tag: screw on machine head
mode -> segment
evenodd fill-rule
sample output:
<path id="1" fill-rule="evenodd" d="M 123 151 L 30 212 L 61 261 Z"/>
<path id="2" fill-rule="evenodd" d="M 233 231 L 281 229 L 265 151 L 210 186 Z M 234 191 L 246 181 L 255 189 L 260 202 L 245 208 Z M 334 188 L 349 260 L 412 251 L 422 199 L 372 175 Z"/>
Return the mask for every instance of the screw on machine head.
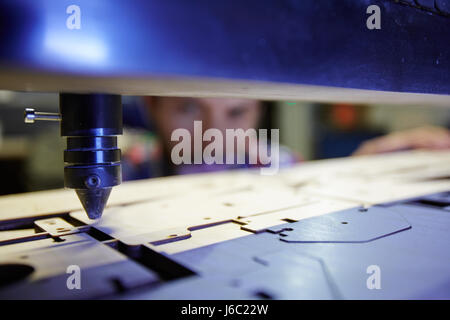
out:
<path id="1" fill-rule="evenodd" d="M 38 112 L 34 110 L 36 109 L 30 108 L 26 108 L 24 112 L 24 122 L 27 123 L 33 123 L 38 120 L 43 121 L 60 121 L 61 117 L 59 113 Z"/>

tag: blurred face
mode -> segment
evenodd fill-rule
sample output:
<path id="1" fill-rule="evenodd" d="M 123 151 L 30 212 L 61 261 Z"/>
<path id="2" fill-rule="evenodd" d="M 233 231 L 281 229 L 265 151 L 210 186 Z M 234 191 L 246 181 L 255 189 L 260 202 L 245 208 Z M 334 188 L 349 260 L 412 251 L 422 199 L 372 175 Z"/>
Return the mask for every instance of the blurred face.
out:
<path id="1" fill-rule="evenodd" d="M 171 141 L 171 134 L 175 129 L 182 128 L 189 130 L 192 137 L 194 133 L 194 121 L 202 121 L 203 132 L 210 128 L 220 129 L 225 136 L 225 130 L 241 128 L 245 130 L 257 127 L 260 117 L 261 110 L 260 102 L 256 100 L 223 98 L 189 98 L 167 97 L 149 97 L 148 100 L 152 118 L 164 143 L 167 143 L 171 149 L 177 142 Z"/>

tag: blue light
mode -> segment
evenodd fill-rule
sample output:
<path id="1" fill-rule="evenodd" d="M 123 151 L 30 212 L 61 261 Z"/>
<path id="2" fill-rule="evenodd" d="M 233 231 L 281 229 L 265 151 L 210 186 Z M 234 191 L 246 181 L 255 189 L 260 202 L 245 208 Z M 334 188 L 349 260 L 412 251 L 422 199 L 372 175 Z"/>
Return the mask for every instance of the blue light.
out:
<path id="1" fill-rule="evenodd" d="M 52 32 L 47 34 L 44 41 L 45 48 L 48 53 L 56 58 L 61 58 L 65 61 L 78 63 L 93 63 L 97 64 L 101 62 L 104 62 L 107 56 L 107 50 L 103 43 L 97 39 L 93 38 L 88 38 L 84 36 L 72 35 L 70 37 L 63 33 L 56 33 Z"/>

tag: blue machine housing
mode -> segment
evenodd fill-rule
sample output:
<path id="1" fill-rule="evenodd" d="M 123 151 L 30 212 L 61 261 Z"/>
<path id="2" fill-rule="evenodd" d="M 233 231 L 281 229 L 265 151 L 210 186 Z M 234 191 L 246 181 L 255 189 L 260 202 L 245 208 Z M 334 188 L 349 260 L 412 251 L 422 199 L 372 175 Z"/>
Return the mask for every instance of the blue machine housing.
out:
<path id="1" fill-rule="evenodd" d="M 34 71 L 43 77 L 28 79 L 28 89 L 52 74 L 81 75 L 93 77 L 118 77 L 143 79 L 160 75 L 193 76 L 239 80 L 254 80 L 402 92 L 450 94 L 450 0 L 343 0 L 273 1 L 241 0 L 214 1 L 202 0 L 184 1 L 180 0 L 168 1 L 117 0 L 113 2 L 101 0 L 79 0 L 75 2 L 81 9 L 80 29 L 67 29 L 66 23 L 71 14 L 65 11 L 74 1 L 61 1 L 3 0 L 0 4 L 0 65 L 3 72 Z M 381 10 L 381 29 L 369 30 L 365 23 L 369 16 L 366 12 L 369 5 L 378 5 Z M 6 80 L 1 86 L 8 87 Z"/>

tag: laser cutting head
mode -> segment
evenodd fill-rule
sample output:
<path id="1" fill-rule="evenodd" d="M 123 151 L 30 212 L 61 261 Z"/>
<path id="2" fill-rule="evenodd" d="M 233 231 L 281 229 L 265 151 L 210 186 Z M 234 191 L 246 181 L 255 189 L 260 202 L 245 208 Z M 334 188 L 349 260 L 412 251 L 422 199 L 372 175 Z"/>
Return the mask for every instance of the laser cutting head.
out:
<path id="1" fill-rule="evenodd" d="M 113 187 L 121 183 L 121 167 L 120 163 L 121 153 L 117 146 L 117 135 L 122 134 L 122 110 L 121 97 L 117 95 L 91 94 L 60 94 L 61 135 L 67 137 L 67 148 L 64 152 L 64 160 L 66 165 L 64 169 L 64 176 L 65 186 L 75 190 L 89 218 L 94 219 L 100 218 Z"/>
<path id="2" fill-rule="evenodd" d="M 25 122 L 32 123 L 36 120 L 60 120 L 61 136 L 67 137 L 67 147 L 64 153 L 64 179 L 65 187 L 71 188 L 75 190 L 89 218 L 96 219 L 101 217 L 113 186 L 119 185 L 122 179 L 120 159 L 121 153 L 117 146 L 117 135 L 122 134 L 122 107 L 120 95 L 93 94 L 79 94 L 61 93 L 60 98 L 60 115 L 36 112 L 30 108 L 25 110 Z"/>

